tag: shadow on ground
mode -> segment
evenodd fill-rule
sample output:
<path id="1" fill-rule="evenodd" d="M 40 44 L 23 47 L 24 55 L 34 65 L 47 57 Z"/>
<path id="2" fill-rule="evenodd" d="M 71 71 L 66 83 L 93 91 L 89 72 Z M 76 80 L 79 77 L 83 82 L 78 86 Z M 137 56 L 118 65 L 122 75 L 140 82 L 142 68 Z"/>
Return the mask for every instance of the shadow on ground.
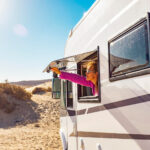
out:
<path id="1" fill-rule="evenodd" d="M 17 100 L 12 98 L 11 101 L 11 106 L 12 104 L 14 109 L 13 111 L 8 113 L 8 112 L 5 111 L 5 109 L 0 109 L 0 128 L 10 128 L 14 127 L 18 125 L 24 125 L 36 122 L 37 122 L 39 118 L 40 120 L 40 113 L 37 108 L 38 104 L 31 100 L 21 101 L 23 100 Z"/>

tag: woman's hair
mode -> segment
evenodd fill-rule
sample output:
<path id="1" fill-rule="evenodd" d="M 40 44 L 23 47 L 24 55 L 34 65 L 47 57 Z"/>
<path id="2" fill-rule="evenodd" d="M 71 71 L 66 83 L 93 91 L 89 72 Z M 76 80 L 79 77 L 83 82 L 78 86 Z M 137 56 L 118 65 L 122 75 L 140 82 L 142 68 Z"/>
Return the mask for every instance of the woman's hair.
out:
<path id="1" fill-rule="evenodd" d="M 88 62 L 86 66 L 87 68 L 92 67 L 93 67 L 93 68 L 96 73 L 98 69 L 97 62 L 95 61 L 91 61 L 89 62 Z"/>

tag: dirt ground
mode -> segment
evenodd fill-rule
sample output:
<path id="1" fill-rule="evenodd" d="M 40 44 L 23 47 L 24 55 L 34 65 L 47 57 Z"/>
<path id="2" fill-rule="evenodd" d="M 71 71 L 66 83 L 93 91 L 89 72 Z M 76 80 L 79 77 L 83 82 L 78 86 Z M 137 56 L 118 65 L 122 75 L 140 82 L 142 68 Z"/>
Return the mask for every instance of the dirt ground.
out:
<path id="1" fill-rule="evenodd" d="M 14 100 L 16 104 L 16 108 L 15 111 L 10 114 L 3 113 L 0 109 L 0 150 L 62 150 L 61 139 L 60 141 L 59 130 L 59 113 L 60 101 L 56 99 L 52 99 L 51 97 L 51 93 L 49 91 L 48 93 L 39 95 L 37 94 L 33 95 L 31 100 L 29 101 L 16 101 Z"/>

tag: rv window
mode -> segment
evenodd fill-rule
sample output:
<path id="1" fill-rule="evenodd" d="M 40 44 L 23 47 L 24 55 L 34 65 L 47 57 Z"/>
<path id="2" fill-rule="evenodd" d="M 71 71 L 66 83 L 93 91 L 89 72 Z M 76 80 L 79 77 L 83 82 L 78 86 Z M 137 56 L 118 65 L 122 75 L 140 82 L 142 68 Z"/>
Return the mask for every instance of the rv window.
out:
<path id="1" fill-rule="evenodd" d="M 52 83 L 52 98 L 56 99 L 60 99 L 61 87 L 60 79 L 58 78 L 53 78 Z"/>
<path id="2" fill-rule="evenodd" d="M 69 107 L 73 108 L 73 99 L 72 86 L 72 82 L 68 81 L 67 82 L 67 107 Z"/>
<path id="3" fill-rule="evenodd" d="M 147 67 L 148 67 L 149 60 L 148 47 L 148 36 L 147 21 L 145 20 L 137 24 L 120 35 L 109 42 L 109 64 L 110 78 L 113 77 L 115 77 L 129 73 L 146 68 Z"/>
<path id="4" fill-rule="evenodd" d="M 79 102 L 89 102 L 87 101 L 92 102 L 90 101 L 94 102 L 94 101 L 98 102 L 99 100 L 99 96 L 94 96 L 92 92 L 92 88 L 84 86 L 82 86 L 78 84 L 78 98 Z M 76 70 L 78 70 L 78 74 L 82 75 L 80 76 L 85 76 L 86 78 L 86 67 L 88 66 L 86 66 L 88 62 L 93 61 L 97 62 L 97 71 L 99 74 L 99 66 L 98 68 L 99 64 L 98 66 L 99 62 L 99 59 L 98 54 L 99 56 L 99 51 L 96 51 L 95 53 L 89 56 L 77 64 L 78 69 Z M 99 80 L 98 82 L 98 87 L 99 85 Z M 99 86 L 98 89 L 100 88 Z"/>

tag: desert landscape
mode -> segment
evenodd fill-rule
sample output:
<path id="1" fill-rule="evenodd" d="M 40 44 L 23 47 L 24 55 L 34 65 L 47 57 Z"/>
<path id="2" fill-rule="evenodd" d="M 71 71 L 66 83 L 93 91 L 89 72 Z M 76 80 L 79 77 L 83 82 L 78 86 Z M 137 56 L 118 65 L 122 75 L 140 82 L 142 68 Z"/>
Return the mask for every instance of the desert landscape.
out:
<path id="1" fill-rule="evenodd" d="M 0 100 L 0 150 L 62 150 L 61 139 L 60 141 L 59 130 L 60 127 L 59 122 L 59 115 L 60 99 L 52 99 L 50 90 L 51 88 L 51 81 L 44 83 L 23 89 L 25 90 L 25 94 L 29 94 L 26 100 L 25 99 L 19 99 L 12 95 L 11 89 L 15 94 L 14 87 L 8 87 L 11 85 L 1 85 L 0 88 L 1 93 Z M 43 90 L 39 91 L 40 87 L 42 89 L 49 89 L 47 90 Z M 37 92 L 33 91 L 36 88 L 38 88 Z M 20 94 L 21 92 L 17 89 Z M 7 91 L 5 86 L 7 86 Z"/>

